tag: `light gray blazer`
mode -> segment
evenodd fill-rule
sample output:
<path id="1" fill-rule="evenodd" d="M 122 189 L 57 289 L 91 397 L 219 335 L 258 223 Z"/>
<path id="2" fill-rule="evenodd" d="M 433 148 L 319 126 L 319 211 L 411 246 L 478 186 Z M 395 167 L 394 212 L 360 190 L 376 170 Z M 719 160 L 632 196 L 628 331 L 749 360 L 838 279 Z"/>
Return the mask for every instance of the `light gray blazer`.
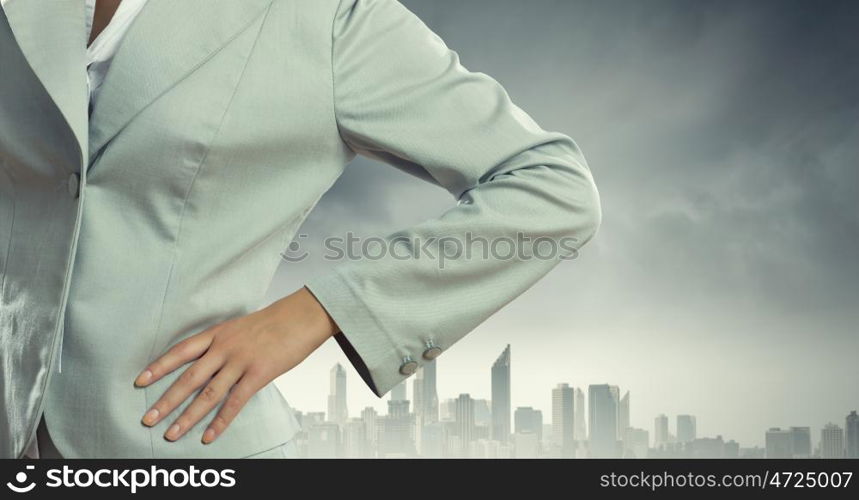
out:
<path id="1" fill-rule="evenodd" d="M 57 447 L 65 457 L 244 457 L 288 441 L 300 429 L 292 410 L 273 383 L 257 393 L 220 438 L 207 446 L 198 439 L 213 412 L 174 444 L 162 438 L 171 418 L 150 429 L 140 423 L 143 414 L 184 368 L 143 389 L 132 386 L 139 371 L 175 343 L 214 324 L 259 309 L 283 251 L 306 216 L 357 153 L 379 160 L 446 189 L 456 201 L 447 212 L 389 237 L 412 241 L 448 236 L 575 238 L 578 247 L 592 238 L 601 220 L 598 193 L 582 152 L 569 136 L 540 128 L 489 75 L 465 69 L 454 52 L 414 14 L 395 0 L 150 0 L 133 23 L 107 75 L 91 118 L 87 115 L 83 2 L 76 0 L 13 1 L 0 20 L 0 457 L 21 457 L 43 411 Z M 473 258 L 448 262 L 442 271 L 437 260 L 396 256 L 375 260 L 363 259 L 339 263 L 306 284 L 343 330 L 335 338 L 373 393 L 381 397 L 435 354 L 448 348 L 547 273 L 560 259 Z M 535 86 L 546 76 L 533 75 Z"/>

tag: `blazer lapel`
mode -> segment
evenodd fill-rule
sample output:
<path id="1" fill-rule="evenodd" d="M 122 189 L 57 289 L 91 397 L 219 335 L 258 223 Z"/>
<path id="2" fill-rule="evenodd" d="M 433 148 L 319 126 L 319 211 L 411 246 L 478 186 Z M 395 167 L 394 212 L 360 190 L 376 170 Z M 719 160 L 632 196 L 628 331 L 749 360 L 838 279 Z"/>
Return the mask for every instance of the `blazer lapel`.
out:
<path id="1" fill-rule="evenodd" d="M 148 0 L 133 22 L 121 43 L 108 70 L 90 116 L 89 141 L 89 165 L 103 147 L 144 108 L 162 94 L 192 72 L 257 18 L 274 0 Z M 29 3 L 34 0 L 17 0 Z"/>
<path id="2" fill-rule="evenodd" d="M 75 160 L 79 162 L 87 158 L 88 110 L 87 81 L 85 64 L 86 58 L 85 12 L 83 0 L 14 0 L 3 6 L 5 15 L 23 55 L 53 101 L 80 145 L 82 157 Z"/>

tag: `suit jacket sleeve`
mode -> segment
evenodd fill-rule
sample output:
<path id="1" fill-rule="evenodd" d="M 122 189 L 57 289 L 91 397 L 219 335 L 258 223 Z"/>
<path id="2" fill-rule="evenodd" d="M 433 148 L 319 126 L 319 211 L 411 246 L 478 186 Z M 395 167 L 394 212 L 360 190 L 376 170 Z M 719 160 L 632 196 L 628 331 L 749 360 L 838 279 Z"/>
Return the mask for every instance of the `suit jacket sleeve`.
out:
<path id="1" fill-rule="evenodd" d="M 388 250 L 384 257 L 345 261 L 305 284 L 342 329 L 335 338 L 370 389 L 380 398 L 411 374 L 400 366 L 410 361 L 422 366 L 428 342 L 444 351 L 590 240 L 601 222 L 600 199 L 588 166 L 577 144 L 567 135 L 542 129 L 528 114 L 514 104 L 503 87 L 489 75 L 467 70 L 453 51 L 413 13 L 396 0 L 341 0 L 333 21 L 332 42 L 335 113 L 341 137 L 355 153 L 387 163 L 446 189 L 456 199 L 450 209 L 434 218 L 387 236 Z"/>

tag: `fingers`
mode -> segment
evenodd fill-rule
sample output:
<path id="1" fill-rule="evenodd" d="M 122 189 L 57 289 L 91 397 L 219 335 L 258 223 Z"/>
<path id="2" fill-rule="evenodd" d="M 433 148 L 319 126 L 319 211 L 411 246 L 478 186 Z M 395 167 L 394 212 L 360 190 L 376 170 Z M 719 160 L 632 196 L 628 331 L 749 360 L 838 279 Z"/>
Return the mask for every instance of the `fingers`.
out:
<path id="1" fill-rule="evenodd" d="M 234 364 L 229 364 L 223 367 L 212 380 L 206 385 L 169 428 L 164 437 L 170 441 L 174 441 L 182 436 L 219 403 L 223 400 L 230 390 L 242 376 L 242 370 Z"/>
<path id="2" fill-rule="evenodd" d="M 162 396 L 153 404 L 143 417 L 142 421 L 145 425 L 154 426 L 163 419 L 191 395 L 195 391 L 203 385 L 207 383 L 216 372 L 221 369 L 224 363 L 222 356 L 210 355 L 205 355 L 185 369 Z"/>
<path id="3" fill-rule="evenodd" d="M 212 342 L 213 334 L 212 330 L 205 331 L 191 336 L 176 344 L 160 357 L 151 363 L 140 373 L 135 381 L 135 385 L 140 387 L 148 385 L 152 383 L 186 363 L 203 355 L 207 350 Z"/>
<path id="4" fill-rule="evenodd" d="M 252 373 L 246 372 L 238 384 L 233 387 L 224 403 L 203 434 L 202 441 L 204 444 L 208 444 L 221 435 L 230 424 L 252 396 L 258 391 L 261 385 Z"/>

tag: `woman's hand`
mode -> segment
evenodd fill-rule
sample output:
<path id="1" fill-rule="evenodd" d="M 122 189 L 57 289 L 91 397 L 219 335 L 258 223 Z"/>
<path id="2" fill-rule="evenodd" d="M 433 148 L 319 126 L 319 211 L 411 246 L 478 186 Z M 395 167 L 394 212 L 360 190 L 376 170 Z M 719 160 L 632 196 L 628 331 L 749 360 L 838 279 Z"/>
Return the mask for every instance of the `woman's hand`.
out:
<path id="1" fill-rule="evenodd" d="M 166 417 L 196 390 L 205 384 L 206 386 L 169 428 L 164 437 L 172 442 L 178 439 L 226 397 L 225 402 L 202 436 L 202 442 L 207 445 L 223 432 L 250 398 L 254 394 L 274 379 L 296 366 L 339 330 L 337 326 L 314 296 L 305 287 L 259 311 L 215 325 L 178 343 L 149 365 L 135 380 L 135 385 L 141 387 L 148 385 L 190 361 L 195 360 L 145 414 L 141 422 L 151 427 Z"/>

